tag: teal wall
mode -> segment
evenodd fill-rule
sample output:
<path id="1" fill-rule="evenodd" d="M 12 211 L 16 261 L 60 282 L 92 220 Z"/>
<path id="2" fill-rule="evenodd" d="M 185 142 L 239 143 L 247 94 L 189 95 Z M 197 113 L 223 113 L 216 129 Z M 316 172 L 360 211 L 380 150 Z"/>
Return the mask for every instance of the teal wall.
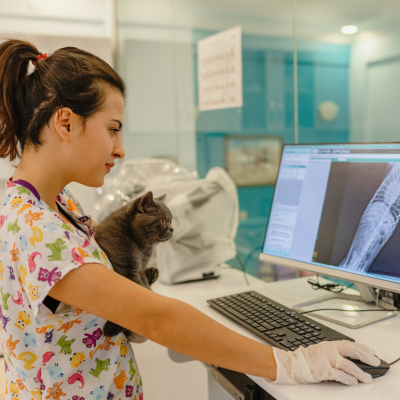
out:
<path id="1" fill-rule="evenodd" d="M 243 39 L 243 107 L 221 110 L 201 112 L 196 122 L 197 158 L 199 176 L 204 177 L 209 169 L 215 166 L 224 167 L 224 136 L 229 135 L 280 135 L 284 143 L 294 143 L 293 57 L 291 40 L 250 35 L 244 34 Z M 298 89 L 299 111 L 299 143 L 349 142 L 349 109 L 348 86 L 350 46 L 305 42 L 298 42 Z M 240 210 L 247 211 L 248 218 L 240 223 L 236 240 L 238 255 L 243 261 L 249 259 L 245 270 L 256 276 L 259 266 L 258 257 L 260 250 L 254 252 L 252 257 L 248 259 L 249 254 L 256 248 L 262 245 L 274 190 L 274 186 L 238 187 Z M 336 119 L 330 122 L 323 121 L 318 114 L 317 108 L 320 103 L 329 99 L 339 105 L 339 113 Z M 216 32 L 194 31 L 194 43 Z M 195 97 L 197 102 L 198 97 L 197 74 L 197 53 L 194 49 L 195 81 Z M 238 266 L 237 260 L 231 260 L 230 265 Z"/>

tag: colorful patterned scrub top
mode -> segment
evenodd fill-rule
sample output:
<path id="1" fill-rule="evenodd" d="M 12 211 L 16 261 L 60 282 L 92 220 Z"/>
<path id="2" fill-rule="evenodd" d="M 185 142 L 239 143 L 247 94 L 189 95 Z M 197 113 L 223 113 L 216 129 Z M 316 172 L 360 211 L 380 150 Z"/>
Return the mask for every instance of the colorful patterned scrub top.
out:
<path id="1" fill-rule="evenodd" d="M 112 269 L 111 263 L 93 238 L 92 221 L 68 189 L 64 188 L 56 199 L 61 213 L 67 216 L 64 220 L 42 200 L 34 187 L 24 180 L 13 181 L 11 177 L 7 183 L 5 198 L 0 211 L 0 286 L 1 300 L 0 315 L 6 377 L 6 399 L 101 400 L 122 399 L 143 400 L 142 382 L 131 346 L 124 333 L 111 338 L 103 336 L 104 319 L 51 298 L 48 294 L 52 286 L 69 272 L 85 263 L 101 263 Z"/>

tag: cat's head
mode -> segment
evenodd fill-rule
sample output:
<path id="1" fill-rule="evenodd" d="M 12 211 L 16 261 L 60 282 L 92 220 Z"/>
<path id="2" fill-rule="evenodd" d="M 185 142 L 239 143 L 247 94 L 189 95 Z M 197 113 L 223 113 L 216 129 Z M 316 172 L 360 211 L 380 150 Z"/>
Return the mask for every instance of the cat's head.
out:
<path id="1" fill-rule="evenodd" d="M 148 245 L 152 245 L 169 240 L 172 236 L 173 232 L 172 223 L 172 214 L 164 202 L 165 195 L 154 199 L 151 191 L 134 200 L 129 212 L 129 217 L 131 221 L 132 234 L 139 240 L 137 241 Z"/>

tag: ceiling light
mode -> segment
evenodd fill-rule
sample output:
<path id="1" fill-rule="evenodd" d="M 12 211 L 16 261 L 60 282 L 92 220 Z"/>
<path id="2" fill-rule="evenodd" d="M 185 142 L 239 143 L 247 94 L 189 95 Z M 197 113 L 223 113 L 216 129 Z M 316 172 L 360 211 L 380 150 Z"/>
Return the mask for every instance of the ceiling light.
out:
<path id="1" fill-rule="evenodd" d="M 343 26 L 341 29 L 341 32 L 344 34 L 353 34 L 357 32 L 358 31 L 358 27 L 356 26 L 351 25 L 347 26 Z"/>

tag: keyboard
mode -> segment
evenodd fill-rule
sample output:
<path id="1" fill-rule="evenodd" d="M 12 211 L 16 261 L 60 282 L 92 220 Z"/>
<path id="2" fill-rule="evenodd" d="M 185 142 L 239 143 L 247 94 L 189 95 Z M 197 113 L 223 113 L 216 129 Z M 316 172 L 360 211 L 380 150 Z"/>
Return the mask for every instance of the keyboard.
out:
<path id="1" fill-rule="evenodd" d="M 346 340 L 354 342 L 354 339 L 348 337 L 293 310 L 262 295 L 255 291 L 248 291 L 241 293 L 207 300 L 209 305 L 259 337 L 271 345 L 286 350 L 295 350 L 301 346 L 306 347 L 323 341 Z"/>

